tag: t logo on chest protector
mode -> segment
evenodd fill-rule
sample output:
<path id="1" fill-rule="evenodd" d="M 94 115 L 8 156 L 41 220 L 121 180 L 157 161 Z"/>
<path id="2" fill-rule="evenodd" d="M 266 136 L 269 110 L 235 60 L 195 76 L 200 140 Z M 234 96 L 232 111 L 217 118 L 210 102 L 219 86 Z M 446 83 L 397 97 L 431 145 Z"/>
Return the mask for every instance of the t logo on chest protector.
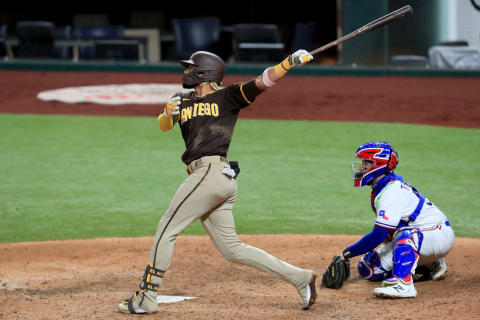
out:
<path id="1" fill-rule="evenodd" d="M 196 117 L 203 116 L 209 116 L 218 117 L 219 115 L 219 108 L 217 104 L 215 103 L 209 104 L 211 103 L 194 103 L 193 106 L 188 106 L 184 108 L 182 108 L 181 113 L 181 124 L 182 124 L 191 119 Z"/>

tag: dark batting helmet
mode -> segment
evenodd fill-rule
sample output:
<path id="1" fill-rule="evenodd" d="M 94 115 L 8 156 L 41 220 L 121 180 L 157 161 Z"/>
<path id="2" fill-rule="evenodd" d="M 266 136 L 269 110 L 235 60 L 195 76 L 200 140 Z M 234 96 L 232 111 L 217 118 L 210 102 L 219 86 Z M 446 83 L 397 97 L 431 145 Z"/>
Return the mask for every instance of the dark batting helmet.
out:
<path id="1" fill-rule="evenodd" d="M 212 53 L 204 51 L 197 51 L 191 56 L 189 60 L 181 60 L 180 62 L 186 69 L 193 65 L 194 69 L 189 73 L 184 75 L 182 80 L 184 88 L 193 88 L 201 83 L 208 82 L 214 82 L 218 85 L 220 85 L 224 77 L 226 70 L 225 62 L 218 56 Z"/>

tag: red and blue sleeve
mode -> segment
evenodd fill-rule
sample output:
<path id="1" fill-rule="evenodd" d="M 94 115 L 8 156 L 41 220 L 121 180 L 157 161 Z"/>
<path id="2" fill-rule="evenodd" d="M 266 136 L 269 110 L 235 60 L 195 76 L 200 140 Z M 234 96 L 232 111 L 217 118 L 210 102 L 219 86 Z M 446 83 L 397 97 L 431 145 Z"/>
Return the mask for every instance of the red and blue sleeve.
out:
<path id="1" fill-rule="evenodd" d="M 352 256 L 357 256 L 369 252 L 374 249 L 387 238 L 387 234 L 392 230 L 389 228 L 382 227 L 376 224 L 371 232 L 362 237 L 359 241 L 349 246 L 348 249 Z"/>

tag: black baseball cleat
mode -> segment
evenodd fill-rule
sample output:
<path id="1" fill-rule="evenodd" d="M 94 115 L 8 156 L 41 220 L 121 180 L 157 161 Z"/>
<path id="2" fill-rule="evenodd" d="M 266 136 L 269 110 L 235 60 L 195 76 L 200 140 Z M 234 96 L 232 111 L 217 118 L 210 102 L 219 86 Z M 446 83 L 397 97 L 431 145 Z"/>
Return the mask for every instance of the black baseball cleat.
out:
<path id="1" fill-rule="evenodd" d="M 119 311 L 123 313 L 136 314 L 146 314 L 147 312 L 143 309 L 139 307 L 135 307 L 133 303 L 138 296 L 138 292 L 135 292 L 131 297 L 123 300 L 119 303 L 118 307 Z"/>

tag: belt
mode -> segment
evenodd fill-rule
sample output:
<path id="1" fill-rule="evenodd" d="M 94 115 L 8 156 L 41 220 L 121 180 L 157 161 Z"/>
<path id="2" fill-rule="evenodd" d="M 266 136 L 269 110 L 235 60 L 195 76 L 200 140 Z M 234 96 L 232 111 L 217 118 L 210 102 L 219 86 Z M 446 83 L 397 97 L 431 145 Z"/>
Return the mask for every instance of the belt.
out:
<path id="1" fill-rule="evenodd" d="M 203 157 L 199 159 L 192 161 L 187 167 L 187 172 L 189 175 L 197 168 L 204 164 L 212 162 L 217 162 L 219 161 L 215 161 L 219 158 L 220 162 L 225 162 L 223 163 L 229 164 L 228 160 L 225 157 L 221 156 L 211 156 L 206 156 L 208 157 Z"/>
<path id="2" fill-rule="evenodd" d="M 449 221 L 447 219 L 446 221 L 434 227 L 433 227 L 426 229 L 421 229 L 422 232 L 427 231 L 432 231 L 438 229 L 442 229 L 442 226 L 446 226 L 451 227 L 451 225 Z"/>

